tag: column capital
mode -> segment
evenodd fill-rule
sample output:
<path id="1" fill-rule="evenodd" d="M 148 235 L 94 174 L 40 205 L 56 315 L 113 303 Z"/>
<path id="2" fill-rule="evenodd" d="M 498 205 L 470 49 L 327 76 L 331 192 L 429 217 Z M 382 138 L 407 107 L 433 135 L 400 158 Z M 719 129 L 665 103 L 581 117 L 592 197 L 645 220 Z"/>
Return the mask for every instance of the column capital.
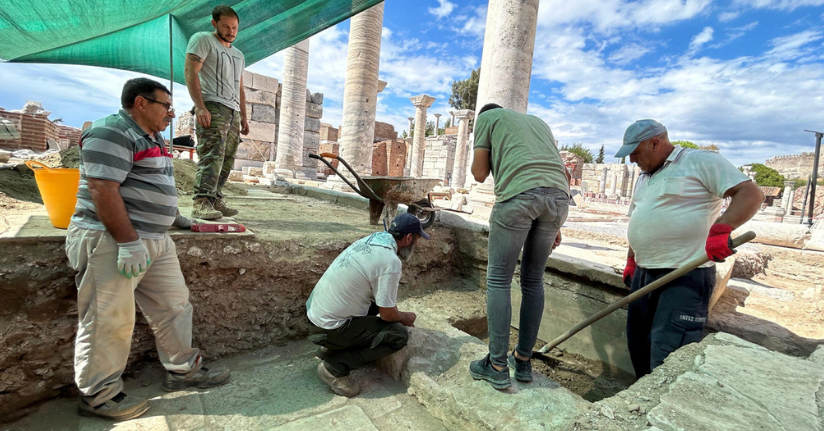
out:
<path id="1" fill-rule="evenodd" d="M 409 99 L 415 107 L 420 108 L 429 108 L 433 104 L 436 99 L 435 98 L 425 94 L 420 95 L 411 97 Z"/>
<path id="2" fill-rule="evenodd" d="M 795 185 L 795 181 L 784 181 L 783 183 L 785 187 L 793 187 Z"/>
<path id="3" fill-rule="evenodd" d="M 382 80 L 378 80 L 377 94 L 383 91 L 386 87 L 387 86 L 387 82 Z"/>
<path id="4" fill-rule="evenodd" d="M 434 113 L 436 114 L 432 114 L 437 118 L 438 118 L 443 115 L 439 113 Z"/>
<path id="5" fill-rule="evenodd" d="M 407 118 L 409 122 L 413 122 L 415 118 L 413 117 L 409 117 Z"/>
<path id="6" fill-rule="evenodd" d="M 474 118 L 475 114 L 476 113 L 472 110 L 467 109 L 463 110 L 459 110 L 454 112 L 455 117 L 459 119 L 465 119 L 470 117 Z"/>

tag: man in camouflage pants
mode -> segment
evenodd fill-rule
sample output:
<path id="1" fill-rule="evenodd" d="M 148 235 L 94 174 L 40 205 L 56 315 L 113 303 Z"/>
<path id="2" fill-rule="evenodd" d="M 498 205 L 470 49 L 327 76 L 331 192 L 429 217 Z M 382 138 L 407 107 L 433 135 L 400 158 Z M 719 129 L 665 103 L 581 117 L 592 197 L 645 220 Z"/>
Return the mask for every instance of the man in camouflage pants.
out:
<path id="1" fill-rule="evenodd" d="M 210 220 L 237 215 L 238 211 L 225 205 L 222 189 L 234 164 L 234 159 L 239 143 L 239 133 L 246 135 L 249 131 L 247 120 L 242 75 L 245 64 L 245 57 L 232 43 L 237 35 L 239 19 L 235 11 L 228 6 L 218 5 L 212 12 L 214 32 L 200 32 L 193 35 L 188 44 L 185 71 L 187 87 L 195 105 L 194 112 L 197 121 L 198 155 L 198 167 L 194 187 L 194 199 L 192 217 Z"/>

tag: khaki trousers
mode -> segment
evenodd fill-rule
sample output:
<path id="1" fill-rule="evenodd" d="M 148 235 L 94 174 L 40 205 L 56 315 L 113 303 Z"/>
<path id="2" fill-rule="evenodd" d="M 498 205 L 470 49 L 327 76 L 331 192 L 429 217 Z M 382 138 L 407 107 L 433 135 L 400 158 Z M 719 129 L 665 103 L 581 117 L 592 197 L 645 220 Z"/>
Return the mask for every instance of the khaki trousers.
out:
<path id="1" fill-rule="evenodd" d="M 191 369 L 200 351 L 192 346 L 192 307 L 188 299 L 189 295 L 177 256 L 175 244 L 167 233 L 161 240 L 142 240 L 149 251 L 151 262 L 148 270 L 130 279 L 119 273 L 117 266 L 118 245 L 109 232 L 77 228 L 73 224 L 68 227 L 66 250 L 70 265 L 76 271 L 77 301 L 79 323 L 75 347 L 75 381 L 86 402 L 93 406 L 100 405 L 117 395 L 123 388 L 122 374 L 128 359 L 135 320 L 135 300 L 153 330 L 161 363 L 168 371 L 185 372 Z"/>

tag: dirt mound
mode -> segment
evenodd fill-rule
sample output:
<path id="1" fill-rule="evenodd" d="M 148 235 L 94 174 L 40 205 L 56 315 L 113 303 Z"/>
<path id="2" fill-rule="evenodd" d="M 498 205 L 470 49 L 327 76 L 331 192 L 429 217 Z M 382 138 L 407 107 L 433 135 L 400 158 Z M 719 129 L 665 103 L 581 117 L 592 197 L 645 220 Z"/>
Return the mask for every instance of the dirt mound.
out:
<path id="1" fill-rule="evenodd" d="M 193 187 L 197 171 L 197 167 L 196 163 L 188 159 L 173 159 L 174 163 L 176 187 L 178 191 L 178 196 L 191 195 L 193 192 Z M 246 195 L 247 191 L 243 188 L 237 185 L 227 182 L 224 188 L 225 194 Z"/>
<path id="2" fill-rule="evenodd" d="M 42 204 L 42 200 L 36 184 L 33 171 L 25 165 L 19 164 L 10 169 L 6 169 L 0 170 L 0 193 L 6 197 L 2 200 L 7 208 L 16 206 L 16 201 L 21 201 Z"/>
<path id="3" fill-rule="evenodd" d="M 52 168 L 72 168 L 74 169 L 79 168 L 80 162 L 80 149 L 77 145 L 62 151 L 45 155 L 35 159 L 36 160 Z"/>

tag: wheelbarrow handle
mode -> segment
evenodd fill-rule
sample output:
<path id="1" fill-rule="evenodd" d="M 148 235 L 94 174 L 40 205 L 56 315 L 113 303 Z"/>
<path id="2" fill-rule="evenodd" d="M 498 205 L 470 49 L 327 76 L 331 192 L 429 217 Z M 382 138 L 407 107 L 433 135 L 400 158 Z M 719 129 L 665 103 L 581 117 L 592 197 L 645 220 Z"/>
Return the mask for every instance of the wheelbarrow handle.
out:
<path id="1" fill-rule="evenodd" d="M 368 199 L 383 202 L 383 199 L 378 196 L 360 177 L 350 165 L 341 157 L 332 153 L 323 153 L 319 154 L 310 153 L 308 157 L 322 161 L 325 164 L 334 172 L 350 187 L 362 196 Z M 335 159 L 345 166 L 356 180 L 359 187 L 354 186 L 353 184 L 325 159 L 326 157 Z"/>

